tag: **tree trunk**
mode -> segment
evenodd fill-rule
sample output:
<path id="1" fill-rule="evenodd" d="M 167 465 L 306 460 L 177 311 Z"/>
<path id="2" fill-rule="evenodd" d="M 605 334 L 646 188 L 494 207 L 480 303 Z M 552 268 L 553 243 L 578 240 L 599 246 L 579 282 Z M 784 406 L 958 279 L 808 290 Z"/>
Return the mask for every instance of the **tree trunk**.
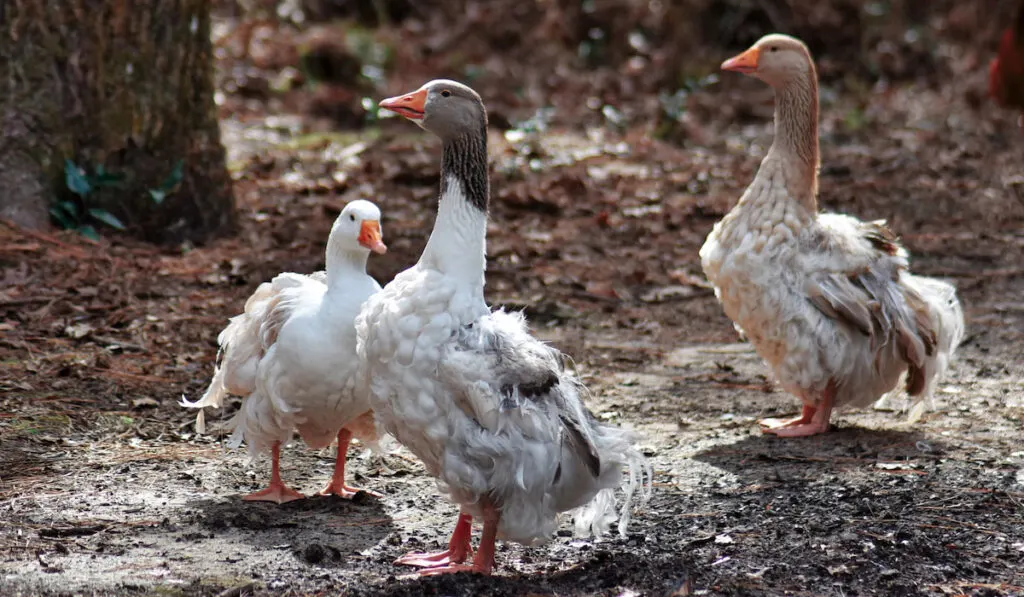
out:
<path id="1" fill-rule="evenodd" d="M 214 99 L 210 11 L 211 0 L 0 0 L 0 216 L 30 227 L 46 226 L 49 211 L 63 203 L 65 226 L 72 210 L 72 225 L 91 223 L 104 230 L 87 209 L 104 210 L 117 217 L 136 236 L 160 243 L 200 242 L 234 227 L 234 202 L 220 138 Z"/>

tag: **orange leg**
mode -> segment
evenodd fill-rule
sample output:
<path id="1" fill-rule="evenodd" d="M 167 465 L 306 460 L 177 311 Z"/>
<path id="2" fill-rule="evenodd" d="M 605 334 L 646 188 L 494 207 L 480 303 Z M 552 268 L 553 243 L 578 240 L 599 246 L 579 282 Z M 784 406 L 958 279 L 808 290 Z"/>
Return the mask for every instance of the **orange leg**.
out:
<path id="1" fill-rule="evenodd" d="M 821 402 L 817 407 L 804 405 L 801 417 L 790 420 L 767 419 L 760 421 L 762 432 L 773 434 L 779 437 L 804 437 L 827 432 L 830 426 L 829 422 L 832 409 L 835 391 L 834 383 L 830 382 L 825 391 Z"/>
<path id="2" fill-rule="evenodd" d="M 453 564 L 461 564 L 472 552 L 470 541 L 472 516 L 465 513 L 460 513 L 456 526 L 451 536 L 448 550 L 434 553 L 423 553 L 413 552 L 399 558 L 394 562 L 397 564 L 429 568 Z"/>
<path id="3" fill-rule="evenodd" d="M 247 501 L 272 501 L 281 504 L 291 501 L 301 499 L 306 496 L 285 486 L 280 478 L 279 467 L 279 460 L 280 442 L 275 442 L 272 448 L 272 472 L 270 484 L 266 489 L 252 493 L 241 498 Z"/>
<path id="4" fill-rule="evenodd" d="M 347 451 L 352 435 L 349 430 L 342 428 L 339 432 L 337 437 L 338 441 L 338 446 L 335 466 L 332 478 L 326 488 L 320 492 L 320 495 L 337 495 L 345 499 L 352 499 L 358 492 L 363 491 L 376 497 L 383 497 L 378 493 L 373 491 L 347 486 L 344 481 Z"/>
<path id="5" fill-rule="evenodd" d="M 490 575 L 495 563 L 495 543 L 497 532 L 497 527 L 500 517 L 500 513 L 492 507 L 485 508 L 483 529 L 479 547 L 471 564 L 450 563 L 439 567 L 427 568 L 418 573 L 423 576 L 462 572 L 472 572 L 485 575 Z"/>

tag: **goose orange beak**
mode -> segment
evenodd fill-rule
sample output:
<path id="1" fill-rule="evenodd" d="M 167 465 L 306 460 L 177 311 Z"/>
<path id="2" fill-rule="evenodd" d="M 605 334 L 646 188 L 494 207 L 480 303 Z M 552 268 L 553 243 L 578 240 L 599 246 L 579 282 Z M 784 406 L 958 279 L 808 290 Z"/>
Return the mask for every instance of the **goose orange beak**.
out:
<path id="1" fill-rule="evenodd" d="M 400 96 L 393 97 L 382 100 L 379 104 L 380 107 L 397 113 L 411 120 L 422 120 L 424 116 L 425 104 L 427 97 L 427 89 L 422 88 L 417 91 Z"/>
<path id="2" fill-rule="evenodd" d="M 362 222 L 358 239 L 359 244 L 365 247 L 375 253 L 382 254 L 386 253 L 387 249 L 386 245 L 382 241 L 382 236 L 379 222 L 374 220 L 367 220 Z"/>
<path id="3" fill-rule="evenodd" d="M 738 72 L 745 74 L 750 74 L 756 71 L 758 67 L 760 50 L 756 47 L 753 47 L 744 52 L 723 62 L 720 69 L 724 70 Z"/>

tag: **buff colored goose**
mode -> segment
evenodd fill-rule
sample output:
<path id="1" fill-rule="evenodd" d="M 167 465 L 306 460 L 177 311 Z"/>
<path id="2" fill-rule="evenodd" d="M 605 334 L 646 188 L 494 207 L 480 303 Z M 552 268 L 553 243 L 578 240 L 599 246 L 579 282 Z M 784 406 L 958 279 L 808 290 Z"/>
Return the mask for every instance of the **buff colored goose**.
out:
<path id="1" fill-rule="evenodd" d="M 369 252 L 385 253 L 380 226 L 380 210 L 370 201 L 358 200 L 349 203 L 334 222 L 326 248 L 326 271 L 309 275 L 282 273 L 269 282 L 261 284 L 245 304 L 244 313 L 234 317 L 218 337 L 220 352 L 212 381 L 204 396 L 196 402 L 182 401 L 182 405 L 190 408 L 220 407 L 228 393 L 244 397 L 242 406 L 231 421 L 233 448 L 245 441 L 252 455 L 270 452 L 272 463 L 271 481 L 266 489 L 244 496 L 245 500 L 288 502 L 305 496 L 283 484 L 279 472 L 279 446 L 290 439 L 295 428 L 308 446 L 315 449 L 326 447 L 337 437 L 338 449 L 333 479 L 321 493 L 350 498 L 359 490 L 344 483 L 347 448 L 353 434 L 372 443 L 376 436 L 366 392 L 357 391 L 358 367 L 354 321 L 364 301 L 381 287 L 365 270 Z M 197 430 L 205 430 L 202 410 L 197 414 Z"/>
<path id="2" fill-rule="evenodd" d="M 493 567 L 496 538 L 529 544 L 547 539 L 556 529 L 559 513 L 575 510 L 577 531 L 601 533 L 614 519 L 614 492 L 630 469 L 618 526 L 624 532 L 637 485 L 651 472 L 626 431 L 599 423 L 582 403 L 583 385 L 564 365 L 563 355 L 530 335 L 523 315 L 489 310 L 484 298 L 485 245 L 489 196 L 486 111 L 476 91 L 454 81 L 434 80 L 410 94 L 381 101 L 381 107 L 399 113 L 442 138 L 441 188 L 437 219 L 421 259 L 371 298 L 357 320 L 360 357 L 366 361 L 372 406 L 379 424 L 423 461 L 426 469 L 461 510 L 447 550 L 433 554 L 408 554 L 395 563 L 423 567 L 422 575 L 468 570 L 489 575 Z M 470 565 L 462 563 L 471 555 L 470 538 L 472 518 L 484 520 L 480 545 Z"/>
<path id="3" fill-rule="evenodd" d="M 712 230 L 700 252 L 703 267 L 727 315 L 744 332 L 784 388 L 804 402 L 802 415 L 792 420 L 763 420 L 763 431 L 781 436 L 807 436 L 827 431 L 833 407 L 867 407 L 898 387 L 902 377 L 915 405 L 910 419 L 918 418 L 963 335 L 964 319 L 954 287 L 944 282 L 910 274 L 907 253 L 883 221 L 865 222 L 843 215 L 818 213 L 817 191 L 819 160 L 817 123 L 818 95 L 815 66 L 805 45 L 792 37 L 775 34 L 766 36 L 747 51 L 723 63 L 722 68 L 758 77 L 775 89 L 775 138 L 756 176 L 735 207 Z"/>

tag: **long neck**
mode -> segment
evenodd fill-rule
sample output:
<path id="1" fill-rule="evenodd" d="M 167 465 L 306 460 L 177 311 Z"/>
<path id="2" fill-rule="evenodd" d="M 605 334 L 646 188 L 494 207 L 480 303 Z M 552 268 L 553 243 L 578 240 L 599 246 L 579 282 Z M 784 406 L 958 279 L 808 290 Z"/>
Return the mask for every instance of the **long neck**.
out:
<path id="1" fill-rule="evenodd" d="M 420 261 L 473 286 L 483 287 L 486 245 L 487 212 L 489 200 L 489 184 L 487 166 L 487 144 L 486 129 L 483 125 L 478 133 L 445 140 L 441 168 L 441 189 L 436 222 Z"/>
<path id="2" fill-rule="evenodd" d="M 775 110 L 775 131 L 773 143 L 758 174 L 773 177 L 781 174 L 790 196 L 798 201 L 810 212 L 817 213 L 817 180 L 819 164 L 818 113 L 818 93 L 815 73 L 813 67 L 805 77 L 795 79 L 776 89 Z"/>
<path id="3" fill-rule="evenodd" d="M 354 280 L 366 275 L 366 266 L 369 255 L 367 251 L 357 250 L 350 250 L 343 247 L 333 247 L 329 239 L 326 255 L 326 267 L 328 292 L 336 292 L 351 286 Z"/>

